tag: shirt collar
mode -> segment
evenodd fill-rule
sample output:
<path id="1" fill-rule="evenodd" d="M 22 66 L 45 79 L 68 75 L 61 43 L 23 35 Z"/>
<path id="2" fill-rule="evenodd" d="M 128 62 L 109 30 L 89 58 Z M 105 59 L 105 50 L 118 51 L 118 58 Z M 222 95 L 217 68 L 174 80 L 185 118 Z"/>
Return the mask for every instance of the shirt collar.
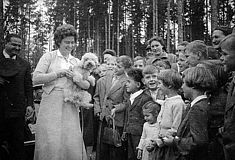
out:
<path id="1" fill-rule="evenodd" d="M 191 102 L 191 107 L 198 102 L 203 99 L 206 99 L 208 97 L 205 95 L 201 95 L 197 97 Z"/>
<path id="2" fill-rule="evenodd" d="M 143 91 L 142 89 L 130 95 L 130 97 L 131 105 L 133 103 L 135 98 L 139 96 Z"/>
<path id="3" fill-rule="evenodd" d="M 58 49 L 57 52 L 57 56 L 60 57 L 64 58 L 65 60 L 70 61 L 73 57 L 70 53 L 68 57 L 69 58 L 65 58 Z"/>
<path id="4" fill-rule="evenodd" d="M 182 97 L 179 95 L 175 95 L 177 96 L 173 96 L 165 99 L 167 100 L 165 101 L 169 100 L 178 99 Z"/>
<path id="5" fill-rule="evenodd" d="M 12 56 L 14 57 L 10 57 L 10 55 L 4 50 L 3 49 L 3 54 L 5 58 L 10 58 L 15 60 L 16 59 L 16 55 Z"/>

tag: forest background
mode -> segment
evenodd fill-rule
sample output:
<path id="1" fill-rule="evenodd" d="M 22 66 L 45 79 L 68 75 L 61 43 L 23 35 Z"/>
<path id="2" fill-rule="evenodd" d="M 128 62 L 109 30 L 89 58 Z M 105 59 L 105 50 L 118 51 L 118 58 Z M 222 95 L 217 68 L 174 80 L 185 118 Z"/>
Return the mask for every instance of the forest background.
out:
<path id="1" fill-rule="evenodd" d="M 21 56 L 29 61 L 34 69 L 40 57 L 46 52 L 55 49 L 53 41 L 53 33 L 56 27 L 62 24 L 67 23 L 74 25 L 78 33 L 78 39 L 76 49 L 73 54 L 77 57 L 81 57 L 86 52 L 95 52 L 100 58 L 102 52 L 107 48 L 114 49 L 118 55 L 128 55 L 132 57 L 139 55 L 144 56 L 147 42 L 152 36 L 157 35 L 163 37 L 166 45 L 166 49 L 168 53 L 174 53 L 176 49 L 177 44 L 185 40 L 189 41 L 196 40 L 201 40 L 205 41 L 207 45 L 211 45 L 211 33 L 216 26 L 220 25 L 233 27 L 235 20 L 235 0 L 0 0 L 0 52 L 4 47 L 4 36 L 9 33 L 17 33 L 22 37 L 23 43 Z"/>

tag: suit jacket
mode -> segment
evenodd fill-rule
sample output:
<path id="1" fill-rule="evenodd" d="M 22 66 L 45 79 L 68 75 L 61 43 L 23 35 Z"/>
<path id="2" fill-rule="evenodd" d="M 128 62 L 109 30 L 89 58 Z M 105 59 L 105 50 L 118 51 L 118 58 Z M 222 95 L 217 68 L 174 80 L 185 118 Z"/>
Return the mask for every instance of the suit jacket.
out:
<path id="1" fill-rule="evenodd" d="M 107 107 L 104 105 L 104 101 L 105 95 L 106 93 L 108 88 L 107 87 L 111 85 L 109 83 L 107 84 L 106 82 L 110 82 L 112 77 L 108 76 L 108 77 L 106 76 L 101 78 L 97 81 L 96 86 L 95 93 L 93 97 L 94 101 L 94 114 L 96 115 L 97 113 L 101 113 L 103 109 L 103 107 Z M 103 120 L 103 117 L 102 118 Z"/>
<path id="2" fill-rule="evenodd" d="M 181 138 L 180 139 L 176 144 L 177 147 L 181 157 L 191 160 L 207 160 L 207 155 L 208 135 L 208 129 L 207 131 L 208 123 L 208 100 L 206 99 L 202 99 L 191 107 L 190 108 L 187 114 L 184 119 L 181 123 L 177 132 L 177 136 Z"/>
<path id="3" fill-rule="evenodd" d="M 225 147 L 228 151 L 231 157 L 235 157 L 235 87 L 235 76 L 234 76 L 232 81 L 230 84 L 227 97 L 227 101 L 225 110 L 224 123 L 224 129 L 223 140 Z M 232 154 L 234 155 L 231 155 Z"/>
<path id="4" fill-rule="evenodd" d="M 18 70 L 16 75 L 8 77 L 4 77 L 4 75 L 0 75 L 3 78 L 8 81 L 2 85 L 0 85 L 0 103 L 1 111 L 5 112 L 4 113 L 4 116 L 8 118 L 13 117 L 20 117 L 24 116 L 25 112 L 26 106 L 33 106 L 33 92 L 32 85 L 31 72 L 31 68 L 29 63 L 18 56 L 16 56 L 16 60 L 12 60 L 14 65 L 16 65 Z M 4 54 L 0 54 L 0 61 L 6 61 L 6 58 L 2 55 Z"/>
<path id="5" fill-rule="evenodd" d="M 147 93 L 143 91 L 140 95 L 136 97 L 131 106 L 130 100 L 128 100 L 127 107 L 127 112 L 125 120 L 126 120 L 125 131 L 133 135 L 137 135 L 141 136 L 143 128 L 143 125 L 145 121 L 144 118 L 142 110 L 142 106 L 147 102 L 149 101 L 153 101 L 151 96 L 147 94 Z"/>
<path id="6" fill-rule="evenodd" d="M 124 125 L 124 115 L 126 107 L 125 103 L 127 103 L 128 98 L 129 100 L 129 95 L 126 91 L 126 87 L 125 86 L 127 78 L 125 74 L 121 75 L 118 80 L 113 86 L 112 84 L 112 80 L 113 74 L 106 76 L 105 81 L 105 92 L 104 101 L 101 113 L 101 120 L 103 117 L 107 117 L 111 115 L 111 110 L 114 108 L 116 108 L 115 119 L 115 125 L 119 127 L 123 127 Z"/>

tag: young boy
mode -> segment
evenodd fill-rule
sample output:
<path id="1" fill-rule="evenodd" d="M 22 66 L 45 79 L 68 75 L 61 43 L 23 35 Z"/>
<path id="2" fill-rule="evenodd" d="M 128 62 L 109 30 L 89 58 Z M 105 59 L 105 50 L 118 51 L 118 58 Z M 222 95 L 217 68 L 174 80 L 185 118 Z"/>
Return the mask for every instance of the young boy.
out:
<path id="1" fill-rule="evenodd" d="M 184 82 L 182 88 L 184 93 L 184 97 L 191 100 L 191 105 L 184 119 L 180 125 L 175 137 L 170 135 L 163 139 L 164 144 L 169 146 L 173 146 L 177 148 L 178 154 L 174 155 L 177 157 L 180 157 L 180 159 L 191 160 L 208 160 L 208 149 L 207 151 L 208 143 L 208 102 L 207 97 L 205 93 L 215 86 L 216 81 L 215 78 L 209 70 L 203 67 L 193 67 L 186 70 L 183 75 L 183 80 Z"/>
<path id="2" fill-rule="evenodd" d="M 108 69 L 107 64 L 104 63 L 102 64 L 98 67 L 98 74 L 100 78 L 106 76 L 106 73 Z"/>
<path id="3" fill-rule="evenodd" d="M 143 78 L 144 76 L 143 80 L 146 87 L 146 92 L 152 97 L 154 101 L 159 103 L 159 100 L 161 100 L 165 99 L 163 94 L 161 92 L 158 87 L 159 81 L 158 83 L 157 75 L 159 74 L 160 70 L 156 67 L 152 65 L 146 65 L 148 66 L 144 67 L 142 74 L 143 72 Z"/>
<path id="4" fill-rule="evenodd" d="M 146 62 L 144 57 L 138 56 L 134 58 L 134 66 L 132 67 L 137 68 L 138 68 L 142 70 L 143 70 L 143 69 L 145 66 Z"/>
<path id="5" fill-rule="evenodd" d="M 130 97 L 128 102 L 127 105 L 127 110 L 126 114 L 124 132 L 128 133 L 127 134 L 128 144 L 128 160 L 135 160 L 137 156 L 137 152 L 136 148 L 138 145 L 142 132 L 142 130 L 144 122 L 144 117 L 142 111 L 142 106 L 147 102 L 152 100 L 151 96 L 147 94 L 143 91 L 144 85 L 142 81 L 143 77 L 142 72 L 140 69 L 132 68 L 134 69 L 130 69 L 127 73 L 128 77 L 127 75 L 126 89 L 129 94 L 130 92 Z"/>
<path id="6" fill-rule="evenodd" d="M 97 82 L 97 90 L 94 96 L 95 102 L 94 107 L 95 105 L 95 114 L 100 117 L 99 134 L 98 142 L 100 142 L 99 146 L 97 147 L 99 151 L 97 152 L 100 160 L 110 160 L 108 159 L 116 160 L 121 160 L 125 158 L 125 152 L 124 147 L 114 147 L 110 145 L 103 143 L 102 142 L 103 128 L 107 126 L 110 119 L 110 116 L 114 116 L 115 122 L 115 127 L 118 131 L 120 135 L 123 133 L 125 112 L 126 107 L 125 105 L 128 99 L 129 99 L 129 95 L 126 91 L 125 84 L 127 79 L 126 72 L 131 68 L 132 62 L 130 57 L 124 55 L 117 58 L 117 66 L 112 74 L 108 74 Z M 98 82 L 100 84 L 98 87 Z"/>

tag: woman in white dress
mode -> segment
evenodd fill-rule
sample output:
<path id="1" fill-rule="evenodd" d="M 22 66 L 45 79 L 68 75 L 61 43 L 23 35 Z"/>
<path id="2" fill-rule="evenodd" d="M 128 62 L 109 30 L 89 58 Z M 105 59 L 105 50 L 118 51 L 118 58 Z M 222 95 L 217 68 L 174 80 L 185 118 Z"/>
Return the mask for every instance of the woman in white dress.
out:
<path id="1" fill-rule="evenodd" d="M 43 93 L 38 116 L 36 127 L 35 152 L 34 156 L 34 160 L 87 160 L 87 157 L 80 126 L 80 123 L 78 111 L 74 104 L 64 101 L 64 91 L 69 84 L 73 83 L 72 79 L 73 75 L 72 71 L 70 70 L 73 66 L 78 64 L 79 60 L 71 55 L 72 50 L 74 49 L 77 36 L 75 29 L 72 25 L 65 24 L 57 28 L 54 35 L 55 43 L 59 49 L 54 51 L 44 54 L 41 58 L 34 72 L 33 76 L 33 80 L 34 84 L 44 84 L 43 89 Z"/>

